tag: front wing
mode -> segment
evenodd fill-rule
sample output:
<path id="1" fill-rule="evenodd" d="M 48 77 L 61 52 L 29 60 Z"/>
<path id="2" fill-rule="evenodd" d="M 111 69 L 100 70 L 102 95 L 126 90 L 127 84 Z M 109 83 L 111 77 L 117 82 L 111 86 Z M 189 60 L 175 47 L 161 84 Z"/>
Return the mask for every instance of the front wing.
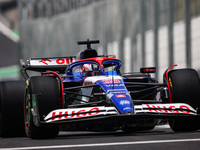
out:
<path id="1" fill-rule="evenodd" d="M 200 119 L 200 115 L 189 105 L 184 103 L 175 103 L 171 104 L 148 104 L 136 105 L 135 108 L 135 113 L 119 114 L 119 113 L 115 107 L 107 107 L 103 106 L 91 107 L 77 108 L 63 109 L 59 109 L 51 111 L 44 119 L 44 121 L 40 121 L 41 124 L 62 124 L 79 123 L 97 121 L 109 121 L 113 120 L 118 121 L 128 121 L 131 119 L 147 119 L 151 118 L 160 119 L 169 119 L 173 118 L 180 119 Z"/>

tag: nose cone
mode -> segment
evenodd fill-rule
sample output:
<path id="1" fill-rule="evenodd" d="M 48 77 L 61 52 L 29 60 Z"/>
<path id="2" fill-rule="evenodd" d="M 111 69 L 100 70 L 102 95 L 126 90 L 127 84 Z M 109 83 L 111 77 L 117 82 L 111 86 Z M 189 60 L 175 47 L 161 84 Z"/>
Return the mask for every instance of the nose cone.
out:
<path id="1" fill-rule="evenodd" d="M 102 76 L 96 77 L 96 79 L 95 84 L 99 85 L 104 92 L 106 93 L 107 100 L 111 100 L 114 105 L 118 111 L 122 114 L 126 114 L 128 112 L 134 113 L 134 107 L 131 96 L 130 95 L 125 85 L 124 84 L 123 80 L 121 76 L 115 75 L 117 76 Z"/>
<path id="2" fill-rule="evenodd" d="M 115 106 L 121 114 L 128 114 L 126 113 L 133 114 L 134 112 L 134 108 L 133 110 L 134 106 L 132 100 L 129 94 L 126 90 L 121 90 L 123 91 L 118 92 L 120 91 L 114 92 L 116 91 L 113 91 L 108 94 L 108 98 L 111 99 L 111 100 Z"/>

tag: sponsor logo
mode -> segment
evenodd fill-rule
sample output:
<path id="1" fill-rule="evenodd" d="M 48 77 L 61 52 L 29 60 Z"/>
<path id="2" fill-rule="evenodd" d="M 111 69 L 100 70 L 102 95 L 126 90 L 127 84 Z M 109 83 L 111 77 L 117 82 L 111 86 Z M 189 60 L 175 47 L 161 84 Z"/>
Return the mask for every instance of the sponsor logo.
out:
<path id="1" fill-rule="evenodd" d="M 119 79 L 112 79 L 114 80 L 110 79 L 105 79 L 103 80 L 102 80 L 104 84 L 119 83 L 121 83 Z"/>
<path id="2" fill-rule="evenodd" d="M 113 84 L 115 85 L 111 84 L 105 84 L 106 87 L 121 87 L 123 88 L 124 87 L 124 84 Z M 122 86 L 123 86 L 123 87 L 122 87 Z"/>
<path id="3" fill-rule="evenodd" d="M 70 59 L 66 58 L 67 59 L 60 58 L 56 60 L 56 63 L 60 65 L 65 64 L 69 64 L 70 63 Z"/>
<path id="4" fill-rule="evenodd" d="M 42 63 L 46 65 L 52 64 L 50 65 L 65 65 L 71 63 L 71 60 L 68 58 L 59 58 L 57 59 L 42 59 L 38 62 L 41 63 Z M 72 61 L 74 61 L 73 59 Z"/>
<path id="5" fill-rule="evenodd" d="M 47 76 L 56 77 L 56 75 L 52 73 L 42 73 L 42 76 Z"/>
<path id="6" fill-rule="evenodd" d="M 38 62 L 40 63 L 44 63 L 42 64 L 48 65 L 48 62 L 53 62 L 51 60 L 47 59 L 43 59 Z"/>
<path id="7" fill-rule="evenodd" d="M 118 95 L 114 95 L 118 98 L 123 98 L 127 96 L 124 94 L 120 94 Z"/>
<path id="8" fill-rule="evenodd" d="M 129 105 L 131 103 L 127 100 L 121 100 L 120 103 L 120 105 Z"/>
<path id="9" fill-rule="evenodd" d="M 91 85 L 93 83 L 91 82 L 84 82 L 84 85 Z M 91 88 L 93 87 L 88 87 L 85 89 Z"/>
<path id="10" fill-rule="evenodd" d="M 156 69 L 147 68 L 142 70 L 144 71 L 142 72 L 148 72 L 146 73 L 151 72 L 149 73 L 154 72 L 152 73 L 156 72 Z"/>
<path id="11" fill-rule="evenodd" d="M 84 109 L 83 110 L 79 110 L 63 111 L 53 111 L 52 114 L 52 119 L 51 119 L 52 121 L 57 120 L 65 119 L 78 118 L 89 116 L 93 116 L 99 114 L 99 108 L 97 107 L 93 107 L 95 108 L 92 108 L 89 110 L 88 111 Z"/>
<path id="12" fill-rule="evenodd" d="M 91 85 L 93 83 L 91 82 L 84 82 L 85 85 Z"/>
<path id="13" fill-rule="evenodd" d="M 146 104 L 147 107 L 150 112 L 154 112 L 169 113 L 187 113 L 187 114 L 191 113 L 191 110 L 188 106 L 184 105 L 179 105 L 175 106 L 171 105 L 170 107 L 170 105 L 166 106 L 160 105 L 161 106 L 157 105 L 152 105 Z"/>
<path id="14" fill-rule="evenodd" d="M 172 89 L 172 82 L 170 76 L 169 79 L 169 85 Z"/>

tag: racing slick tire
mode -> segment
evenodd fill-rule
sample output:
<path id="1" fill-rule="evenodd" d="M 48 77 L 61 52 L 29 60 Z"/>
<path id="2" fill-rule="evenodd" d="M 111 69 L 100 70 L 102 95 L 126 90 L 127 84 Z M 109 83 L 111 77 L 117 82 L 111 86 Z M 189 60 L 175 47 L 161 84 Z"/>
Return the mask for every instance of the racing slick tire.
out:
<path id="1" fill-rule="evenodd" d="M 196 110 L 200 109 L 200 81 L 198 73 L 193 69 L 180 69 L 178 70 L 173 70 L 169 72 L 169 81 L 170 89 L 171 93 L 172 103 L 184 103 L 188 104 L 194 108 Z M 187 131 L 195 131 L 199 129 L 200 128 L 199 123 L 200 125 L 200 120 L 196 120 L 192 119 L 188 120 L 189 119 L 170 119 L 169 122 L 169 124 L 172 130 L 176 132 Z"/>
<path id="2" fill-rule="evenodd" d="M 33 139 L 45 139 L 54 138 L 58 135 L 59 131 L 59 126 L 42 126 L 39 121 L 44 121 L 43 118 L 45 116 L 53 110 L 58 109 L 60 108 L 61 100 L 60 102 L 60 97 L 59 86 L 58 82 L 54 77 L 35 76 L 36 77 L 32 77 L 27 81 L 27 85 L 25 93 L 24 109 L 25 131 L 27 136 Z"/>
<path id="3" fill-rule="evenodd" d="M 2 81 L 4 82 L 0 82 L 0 136 L 3 137 L 10 137 L 25 136 L 24 123 L 23 103 L 25 84 L 25 82 L 21 81 Z"/>

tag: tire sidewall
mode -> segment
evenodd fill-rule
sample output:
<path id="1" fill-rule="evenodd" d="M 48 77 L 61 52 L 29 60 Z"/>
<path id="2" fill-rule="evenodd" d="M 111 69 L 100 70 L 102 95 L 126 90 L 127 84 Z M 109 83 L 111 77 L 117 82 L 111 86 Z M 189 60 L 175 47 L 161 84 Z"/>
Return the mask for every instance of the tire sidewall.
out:
<path id="1" fill-rule="evenodd" d="M 169 84 L 171 93 L 172 103 L 185 103 L 193 107 L 193 109 L 199 109 L 200 107 L 200 82 L 198 74 L 196 71 L 197 70 L 192 69 L 188 68 L 190 69 L 185 69 L 173 70 L 169 72 Z M 188 131 L 194 131 L 199 129 L 200 127 L 200 120 L 196 120 L 192 119 L 193 120 L 183 119 L 170 119 L 169 122 L 169 124 L 172 130 L 177 132 Z"/>
<path id="2" fill-rule="evenodd" d="M 24 116 L 26 132 L 27 136 L 35 139 L 44 138 L 50 138 L 55 137 L 58 133 L 59 129 L 57 126 L 51 127 L 47 126 L 43 126 L 39 123 L 43 120 L 44 122 L 43 117 L 52 111 L 52 110 L 60 108 L 60 98 L 59 87 L 58 83 L 56 79 L 51 77 L 35 76 L 37 77 L 32 77 L 27 80 L 27 84 L 25 97 L 24 104 Z M 35 106 L 36 104 L 36 111 L 33 109 L 37 115 L 37 117 L 33 116 L 31 110 L 34 106 L 33 107 L 33 102 Z M 33 97 L 38 94 L 37 99 L 34 103 L 33 101 Z M 26 108 L 27 102 L 29 107 L 27 111 Z M 30 119 L 26 120 L 28 116 L 29 118 Z M 28 114 L 27 116 L 27 112 L 29 112 Z"/>

